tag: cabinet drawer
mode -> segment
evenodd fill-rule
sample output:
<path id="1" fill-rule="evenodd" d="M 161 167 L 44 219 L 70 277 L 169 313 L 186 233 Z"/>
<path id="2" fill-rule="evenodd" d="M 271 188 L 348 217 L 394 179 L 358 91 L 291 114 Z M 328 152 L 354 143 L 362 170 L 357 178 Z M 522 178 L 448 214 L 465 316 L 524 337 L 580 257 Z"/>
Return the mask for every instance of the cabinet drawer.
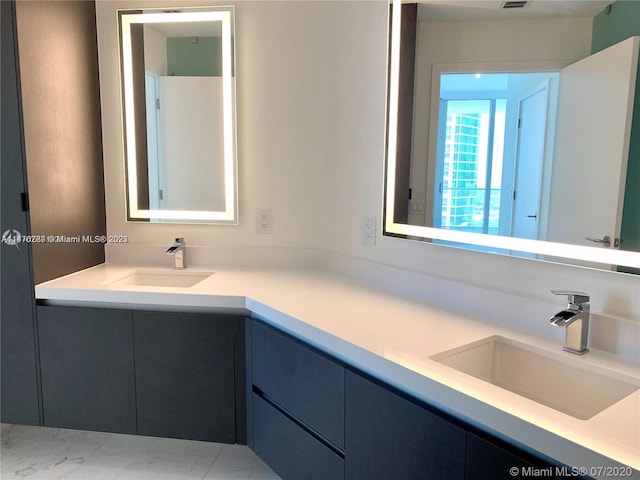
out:
<path id="1" fill-rule="evenodd" d="M 253 422 L 254 450 L 257 455 L 285 480 L 291 479 L 298 480 L 331 480 L 344 478 L 344 459 L 260 397 L 253 393 Z"/>
<path id="2" fill-rule="evenodd" d="M 259 322 L 254 321 L 252 331 L 252 364 L 253 384 L 257 387 L 269 398 L 302 422 L 339 447 L 344 449 L 344 387 L 345 369 L 327 358 L 315 352 L 289 337 Z"/>

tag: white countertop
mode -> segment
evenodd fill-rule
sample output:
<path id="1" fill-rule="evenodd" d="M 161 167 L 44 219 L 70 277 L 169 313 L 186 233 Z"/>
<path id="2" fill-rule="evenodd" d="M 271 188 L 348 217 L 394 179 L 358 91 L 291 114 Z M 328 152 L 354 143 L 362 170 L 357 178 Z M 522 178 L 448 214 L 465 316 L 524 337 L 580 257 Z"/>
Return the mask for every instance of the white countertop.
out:
<path id="1" fill-rule="evenodd" d="M 147 272 L 170 270 L 145 266 L 104 264 L 35 286 L 36 298 L 54 304 L 136 305 L 140 307 L 185 308 L 218 311 L 250 311 L 264 320 L 344 361 L 493 434 L 513 440 L 570 466 L 591 468 L 620 465 L 632 466 L 640 477 L 640 390 L 634 393 L 588 420 L 580 420 L 455 370 L 428 358 L 432 355 L 494 335 L 501 335 L 591 365 L 640 380 L 640 367 L 619 360 L 614 355 L 593 350 L 581 358 L 561 351 L 562 345 L 501 325 L 401 298 L 328 273 L 310 270 L 272 269 L 189 268 L 184 272 L 212 271 L 216 273 L 190 288 L 111 285 L 111 281 L 125 277 L 137 269 Z M 598 478 L 608 478 L 591 470 L 590 474 Z"/>

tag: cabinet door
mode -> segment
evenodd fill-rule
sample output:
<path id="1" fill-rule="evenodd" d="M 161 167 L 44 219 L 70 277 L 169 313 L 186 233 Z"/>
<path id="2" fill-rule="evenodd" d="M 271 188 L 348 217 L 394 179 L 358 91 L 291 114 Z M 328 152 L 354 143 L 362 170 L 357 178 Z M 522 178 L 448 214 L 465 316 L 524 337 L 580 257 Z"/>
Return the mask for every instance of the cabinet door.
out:
<path id="1" fill-rule="evenodd" d="M 131 312 L 122 310 L 38 306 L 37 311 L 42 379 L 42 391 L 45 426 L 125 433 L 136 433 L 136 422 L 134 372 Z"/>
<path id="2" fill-rule="evenodd" d="M 497 443 L 505 443 L 495 440 L 486 440 L 468 432 L 467 436 L 465 480 L 507 479 L 514 478 L 524 478 L 528 476 L 539 476 L 555 480 L 560 480 L 564 478 L 580 478 L 586 480 L 591 477 L 571 475 L 572 468 L 559 464 L 553 464 L 531 453 L 521 451 L 516 447 L 507 444 L 504 448 Z"/>
<path id="3" fill-rule="evenodd" d="M 467 434 L 466 467 L 467 465 L 465 480 L 483 480 L 489 478 L 499 479 L 517 476 L 510 473 L 510 469 L 514 468 L 516 472 L 521 472 L 523 468 L 532 467 L 532 464 L 513 454 L 493 444 L 470 433 Z"/>
<path id="4" fill-rule="evenodd" d="M 381 386 L 348 371 L 346 389 L 346 439 L 345 478 L 368 480 L 435 479 L 452 480 L 464 478 L 465 446 L 465 430 L 407 400 Z"/>
<path id="5" fill-rule="evenodd" d="M 234 349 L 244 341 L 236 341 L 236 335 L 242 335 L 244 331 L 243 319 L 239 317 L 159 312 L 134 312 L 134 327 L 138 429 L 138 434 L 145 435 L 231 443 L 236 441 L 235 409 L 236 387 Z"/>
<path id="6" fill-rule="evenodd" d="M 274 402 L 323 437 L 342 449 L 344 448 L 344 382 L 345 368 L 299 342 L 255 320 L 252 331 L 252 383 Z"/>

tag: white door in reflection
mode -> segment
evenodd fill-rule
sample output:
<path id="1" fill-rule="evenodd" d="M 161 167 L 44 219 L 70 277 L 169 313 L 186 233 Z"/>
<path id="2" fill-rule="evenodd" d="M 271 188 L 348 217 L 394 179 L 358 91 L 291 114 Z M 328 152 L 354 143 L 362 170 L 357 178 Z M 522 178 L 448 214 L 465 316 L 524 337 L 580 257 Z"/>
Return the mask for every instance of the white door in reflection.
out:
<path id="1" fill-rule="evenodd" d="M 540 222 L 546 220 L 546 215 L 540 211 L 541 204 L 542 177 L 545 146 L 545 138 L 546 132 L 549 82 L 545 81 L 524 95 L 519 102 L 518 135 L 516 159 L 516 173 L 515 190 L 513 194 L 514 206 L 511 235 L 520 238 L 539 239 L 539 230 Z"/>
<path id="2" fill-rule="evenodd" d="M 620 236 L 632 119 L 640 43 L 640 37 L 632 37 L 569 66 L 561 71 L 555 150 L 547 240 L 574 244 L 606 246 L 586 239 L 602 240 L 604 236 L 609 236 L 614 247 L 614 239 Z M 637 185 L 626 185 L 626 188 L 637 188 Z M 638 208 L 638 206 L 625 205 L 629 208 Z M 623 243 L 621 249 L 630 248 Z"/>

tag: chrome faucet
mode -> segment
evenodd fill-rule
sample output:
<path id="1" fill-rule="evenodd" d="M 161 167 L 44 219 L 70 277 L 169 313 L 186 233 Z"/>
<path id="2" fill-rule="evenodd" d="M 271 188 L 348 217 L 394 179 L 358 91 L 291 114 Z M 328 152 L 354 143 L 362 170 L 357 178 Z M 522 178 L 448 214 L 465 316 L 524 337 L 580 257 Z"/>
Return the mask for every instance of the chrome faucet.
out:
<path id="1" fill-rule="evenodd" d="M 175 239 L 173 245 L 168 248 L 165 253 L 168 255 L 174 255 L 174 269 L 182 269 L 186 268 L 186 246 L 184 238 L 180 237 Z"/>
<path id="2" fill-rule="evenodd" d="M 566 309 L 559 312 L 550 318 L 550 322 L 553 326 L 562 327 L 566 327 L 565 345 L 562 349 L 568 352 L 581 355 L 588 352 L 587 344 L 590 315 L 590 298 L 588 294 L 581 292 L 554 290 L 550 291 L 556 295 L 567 295 L 569 302 Z"/>

